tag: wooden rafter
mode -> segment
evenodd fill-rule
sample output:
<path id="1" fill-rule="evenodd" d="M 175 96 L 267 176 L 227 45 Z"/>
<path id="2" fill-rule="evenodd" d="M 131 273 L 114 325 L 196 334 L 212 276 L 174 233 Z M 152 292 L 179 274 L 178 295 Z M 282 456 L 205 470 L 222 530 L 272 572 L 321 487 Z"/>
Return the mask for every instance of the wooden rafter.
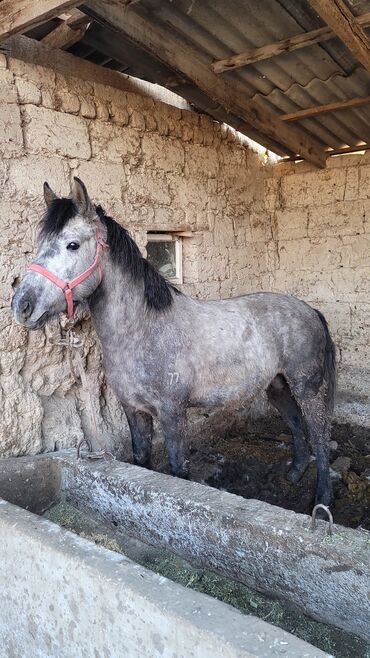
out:
<path id="1" fill-rule="evenodd" d="M 358 107 L 365 105 L 370 104 L 370 95 L 365 97 L 359 97 L 343 101 L 339 101 L 327 104 L 319 105 L 289 113 L 280 115 L 280 120 L 290 122 L 312 117 L 327 113 Z"/>
<path id="2" fill-rule="evenodd" d="M 337 36 L 334 31 L 326 25 L 325 27 L 304 33 L 270 44 L 241 53 L 212 63 L 212 68 L 217 74 L 238 68 L 283 54 L 307 47 L 317 43 L 332 39 Z M 354 19 L 356 24 L 363 27 L 370 27 L 370 13 L 367 13 Z"/>
<path id="3" fill-rule="evenodd" d="M 353 155 L 364 152 L 370 150 L 370 144 L 365 144 L 349 147 L 349 146 L 337 149 L 328 149 L 326 152 L 328 157 L 344 155 Z M 290 157 L 286 157 L 282 158 L 282 162 L 297 162 L 302 160 L 296 157 Z"/>
<path id="4" fill-rule="evenodd" d="M 328 150 L 328 156 L 346 155 L 359 153 L 370 149 L 370 145 L 365 143 L 365 144 L 360 145 L 353 147 L 349 147 L 336 149 Z"/>
<path id="5" fill-rule="evenodd" d="M 366 70 L 370 72 L 370 41 L 362 26 L 357 23 L 355 18 L 343 0 L 308 0 L 310 5 L 321 17 L 352 53 L 353 57 L 363 65 Z"/>
<path id="6" fill-rule="evenodd" d="M 82 0 L 2 0 L 0 3 L 0 41 L 5 39 L 14 34 L 25 32 L 57 16 L 67 9 L 82 4 Z"/>
<path id="7" fill-rule="evenodd" d="M 325 166 L 325 153 L 321 143 L 301 130 L 281 121 L 278 116 L 255 101 L 246 99 L 244 90 L 239 89 L 237 83 L 232 85 L 216 75 L 195 53 L 167 30 L 157 25 L 153 27 L 151 23 L 131 9 L 122 10 L 120 6 L 92 1 L 84 4 L 84 11 L 91 12 L 95 19 L 123 33 L 135 44 L 174 71 L 182 75 L 229 113 L 241 119 L 254 130 L 286 148 L 293 153 L 298 153 L 305 159 L 320 167 Z"/>
<path id="8" fill-rule="evenodd" d="M 91 19 L 77 9 L 73 9 L 68 17 L 56 28 L 44 37 L 42 41 L 44 44 L 55 48 L 66 49 L 78 42 L 84 35 L 88 27 L 91 23 Z"/>

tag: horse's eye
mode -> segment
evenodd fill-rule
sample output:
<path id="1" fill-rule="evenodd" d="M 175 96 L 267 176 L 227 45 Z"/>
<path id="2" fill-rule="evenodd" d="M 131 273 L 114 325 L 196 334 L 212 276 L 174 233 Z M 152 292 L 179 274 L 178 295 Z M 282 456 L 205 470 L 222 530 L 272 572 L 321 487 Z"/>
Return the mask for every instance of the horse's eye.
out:
<path id="1" fill-rule="evenodd" d="M 70 250 L 74 250 L 72 251 L 78 250 L 80 246 L 79 243 L 75 242 L 71 242 L 67 245 L 67 249 Z"/>

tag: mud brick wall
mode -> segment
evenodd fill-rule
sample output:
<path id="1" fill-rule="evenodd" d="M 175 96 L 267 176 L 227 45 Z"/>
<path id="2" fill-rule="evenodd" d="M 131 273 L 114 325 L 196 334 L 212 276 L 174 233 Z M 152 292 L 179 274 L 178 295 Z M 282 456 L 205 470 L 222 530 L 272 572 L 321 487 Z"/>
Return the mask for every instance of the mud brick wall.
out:
<path id="1" fill-rule="evenodd" d="M 287 291 L 297 295 L 322 311 L 327 318 L 336 343 L 339 368 L 336 410 L 335 414 L 338 421 L 370 426 L 370 348 L 369 341 L 370 319 L 370 153 L 329 159 L 325 170 L 316 170 L 304 163 L 293 164 L 281 163 L 272 168 L 272 177 L 266 181 L 265 205 L 271 217 L 270 256 L 269 275 L 264 285 L 274 291 Z"/>
<path id="2" fill-rule="evenodd" d="M 338 420 L 370 425 L 368 396 L 370 377 L 368 336 L 369 324 L 369 229 L 370 161 L 368 156 L 332 159 L 326 171 L 316 171 L 306 165 L 272 165 L 254 151 L 234 131 L 190 110 L 182 100 L 177 107 L 161 101 L 151 88 L 62 53 L 57 54 L 22 37 L 26 59 L 0 54 L 0 264 L 0 408 L 0 455 L 28 454 L 75 445 L 88 427 L 85 402 L 74 383 L 63 348 L 49 343 L 60 335 L 57 321 L 43 331 L 29 332 L 13 324 L 9 307 L 13 292 L 34 252 L 38 222 L 43 212 L 42 185 L 45 178 L 57 193 L 68 194 L 74 174 L 83 178 L 93 199 L 130 230 L 144 250 L 147 230 L 192 230 L 192 238 L 184 238 L 183 251 L 184 292 L 204 298 L 226 297 L 263 289 L 293 292 L 322 310 L 327 317 L 339 349 L 340 375 L 336 413 Z M 112 450 L 129 449 L 127 424 L 113 392 L 106 386 L 100 363 L 100 349 L 87 317 L 78 324 L 85 337 L 85 361 L 96 407 L 100 415 L 100 433 Z M 227 428 L 232 419 L 222 409 L 216 422 L 194 415 L 198 434 Z"/>
<path id="3" fill-rule="evenodd" d="M 119 74 L 81 62 L 66 53 L 58 53 L 60 69 L 43 65 L 46 59 L 52 60 L 55 52 L 33 44 L 34 62 L 0 54 L 0 195 L 1 241 L 0 329 L 1 343 L 0 368 L 0 455 L 17 455 L 73 446 L 88 426 L 85 405 L 72 378 L 63 348 L 49 344 L 48 337 L 59 338 L 57 322 L 44 331 L 28 332 L 13 323 L 9 307 L 13 292 L 34 252 L 38 221 L 44 211 L 42 185 L 45 178 L 58 194 L 69 194 L 72 177 L 77 174 L 86 184 L 92 198 L 129 229 L 144 250 L 147 230 L 184 230 L 193 231 L 193 237 L 184 239 L 183 252 L 184 291 L 203 297 L 216 297 L 242 293 L 261 287 L 264 270 L 261 266 L 264 228 L 270 221 L 264 206 L 264 181 L 266 169 L 261 160 L 232 130 L 190 110 L 171 106 L 145 94 L 140 85 L 136 94 L 134 84 Z M 106 386 L 100 364 L 100 350 L 87 318 L 80 326 L 86 340 L 85 359 L 95 403 L 101 417 L 100 432 L 115 451 L 128 442 L 126 421 L 112 391 Z M 111 84 L 102 84 L 103 74 Z"/>

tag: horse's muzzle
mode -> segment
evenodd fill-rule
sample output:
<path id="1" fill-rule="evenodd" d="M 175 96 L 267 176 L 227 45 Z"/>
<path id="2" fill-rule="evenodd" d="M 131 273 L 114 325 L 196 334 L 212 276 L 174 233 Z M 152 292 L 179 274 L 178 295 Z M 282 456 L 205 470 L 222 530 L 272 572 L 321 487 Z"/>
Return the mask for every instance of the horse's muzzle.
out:
<path id="1" fill-rule="evenodd" d="M 39 328 L 41 318 L 38 318 L 37 321 L 32 321 L 32 315 L 34 311 L 36 303 L 36 295 L 32 289 L 29 288 L 24 291 L 18 289 L 14 295 L 11 304 L 11 308 L 14 318 L 18 324 L 20 324 L 29 328 Z"/>

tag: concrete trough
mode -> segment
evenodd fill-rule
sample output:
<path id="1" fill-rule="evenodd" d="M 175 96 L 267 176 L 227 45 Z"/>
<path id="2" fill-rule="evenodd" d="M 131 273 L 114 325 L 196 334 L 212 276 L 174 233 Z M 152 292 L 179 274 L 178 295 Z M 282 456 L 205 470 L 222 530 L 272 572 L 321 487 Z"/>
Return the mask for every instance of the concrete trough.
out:
<path id="1" fill-rule="evenodd" d="M 118 658 L 216 658 L 262 658 L 283 657 L 322 658 L 326 654 L 293 636 L 254 617 L 243 615 L 230 607 L 207 596 L 187 589 L 153 573 L 119 554 L 100 547 L 22 509 L 1 500 L 0 505 L 0 543 L 1 549 L 0 572 L 0 658 L 79 658 L 97 657 Z"/>
<path id="2" fill-rule="evenodd" d="M 29 512 L 41 512 L 54 502 L 63 499 L 112 523 L 116 528 L 155 546 L 162 546 L 195 563 L 236 579 L 258 590 L 287 601 L 316 618 L 370 640 L 370 534 L 336 526 L 332 539 L 327 536 L 327 524 L 319 521 L 317 533 L 310 532 L 310 518 L 257 501 L 248 500 L 201 485 L 114 461 L 78 461 L 68 452 L 31 458 L 9 459 L 0 462 L 0 496 L 14 504 L 0 503 L 0 607 L 0 637 L 6 638 L 6 652 L 2 655 L 65 656 L 83 656 L 94 655 L 123 656 L 249 656 L 322 656 L 326 654 L 285 632 L 251 616 L 243 615 L 225 604 L 176 584 L 115 553 L 101 548 Z M 32 646 L 28 653 L 22 653 L 21 647 Z M 27 512 L 14 505 L 28 507 Z"/>
<path id="3" fill-rule="evenodd" d="M 370 533 L 335 525 L 333 536 L 328 536 L 328 523 L 318 520 L 316 531 L 312 532 L 310 517 L 254 500 L 249 500 L 196 483 L 182 480 L 120 462 L 88 462 L 61 456 L 64 487 L 68 500 L 82 509 L 97 512 L 105 521 L 109 520 L 117 527 L 150 544 L 167 548 L 184 558 L 241 582 L 268 595 L 289 603 L 315 619 L 356 634 L 370 641 Z"/>

